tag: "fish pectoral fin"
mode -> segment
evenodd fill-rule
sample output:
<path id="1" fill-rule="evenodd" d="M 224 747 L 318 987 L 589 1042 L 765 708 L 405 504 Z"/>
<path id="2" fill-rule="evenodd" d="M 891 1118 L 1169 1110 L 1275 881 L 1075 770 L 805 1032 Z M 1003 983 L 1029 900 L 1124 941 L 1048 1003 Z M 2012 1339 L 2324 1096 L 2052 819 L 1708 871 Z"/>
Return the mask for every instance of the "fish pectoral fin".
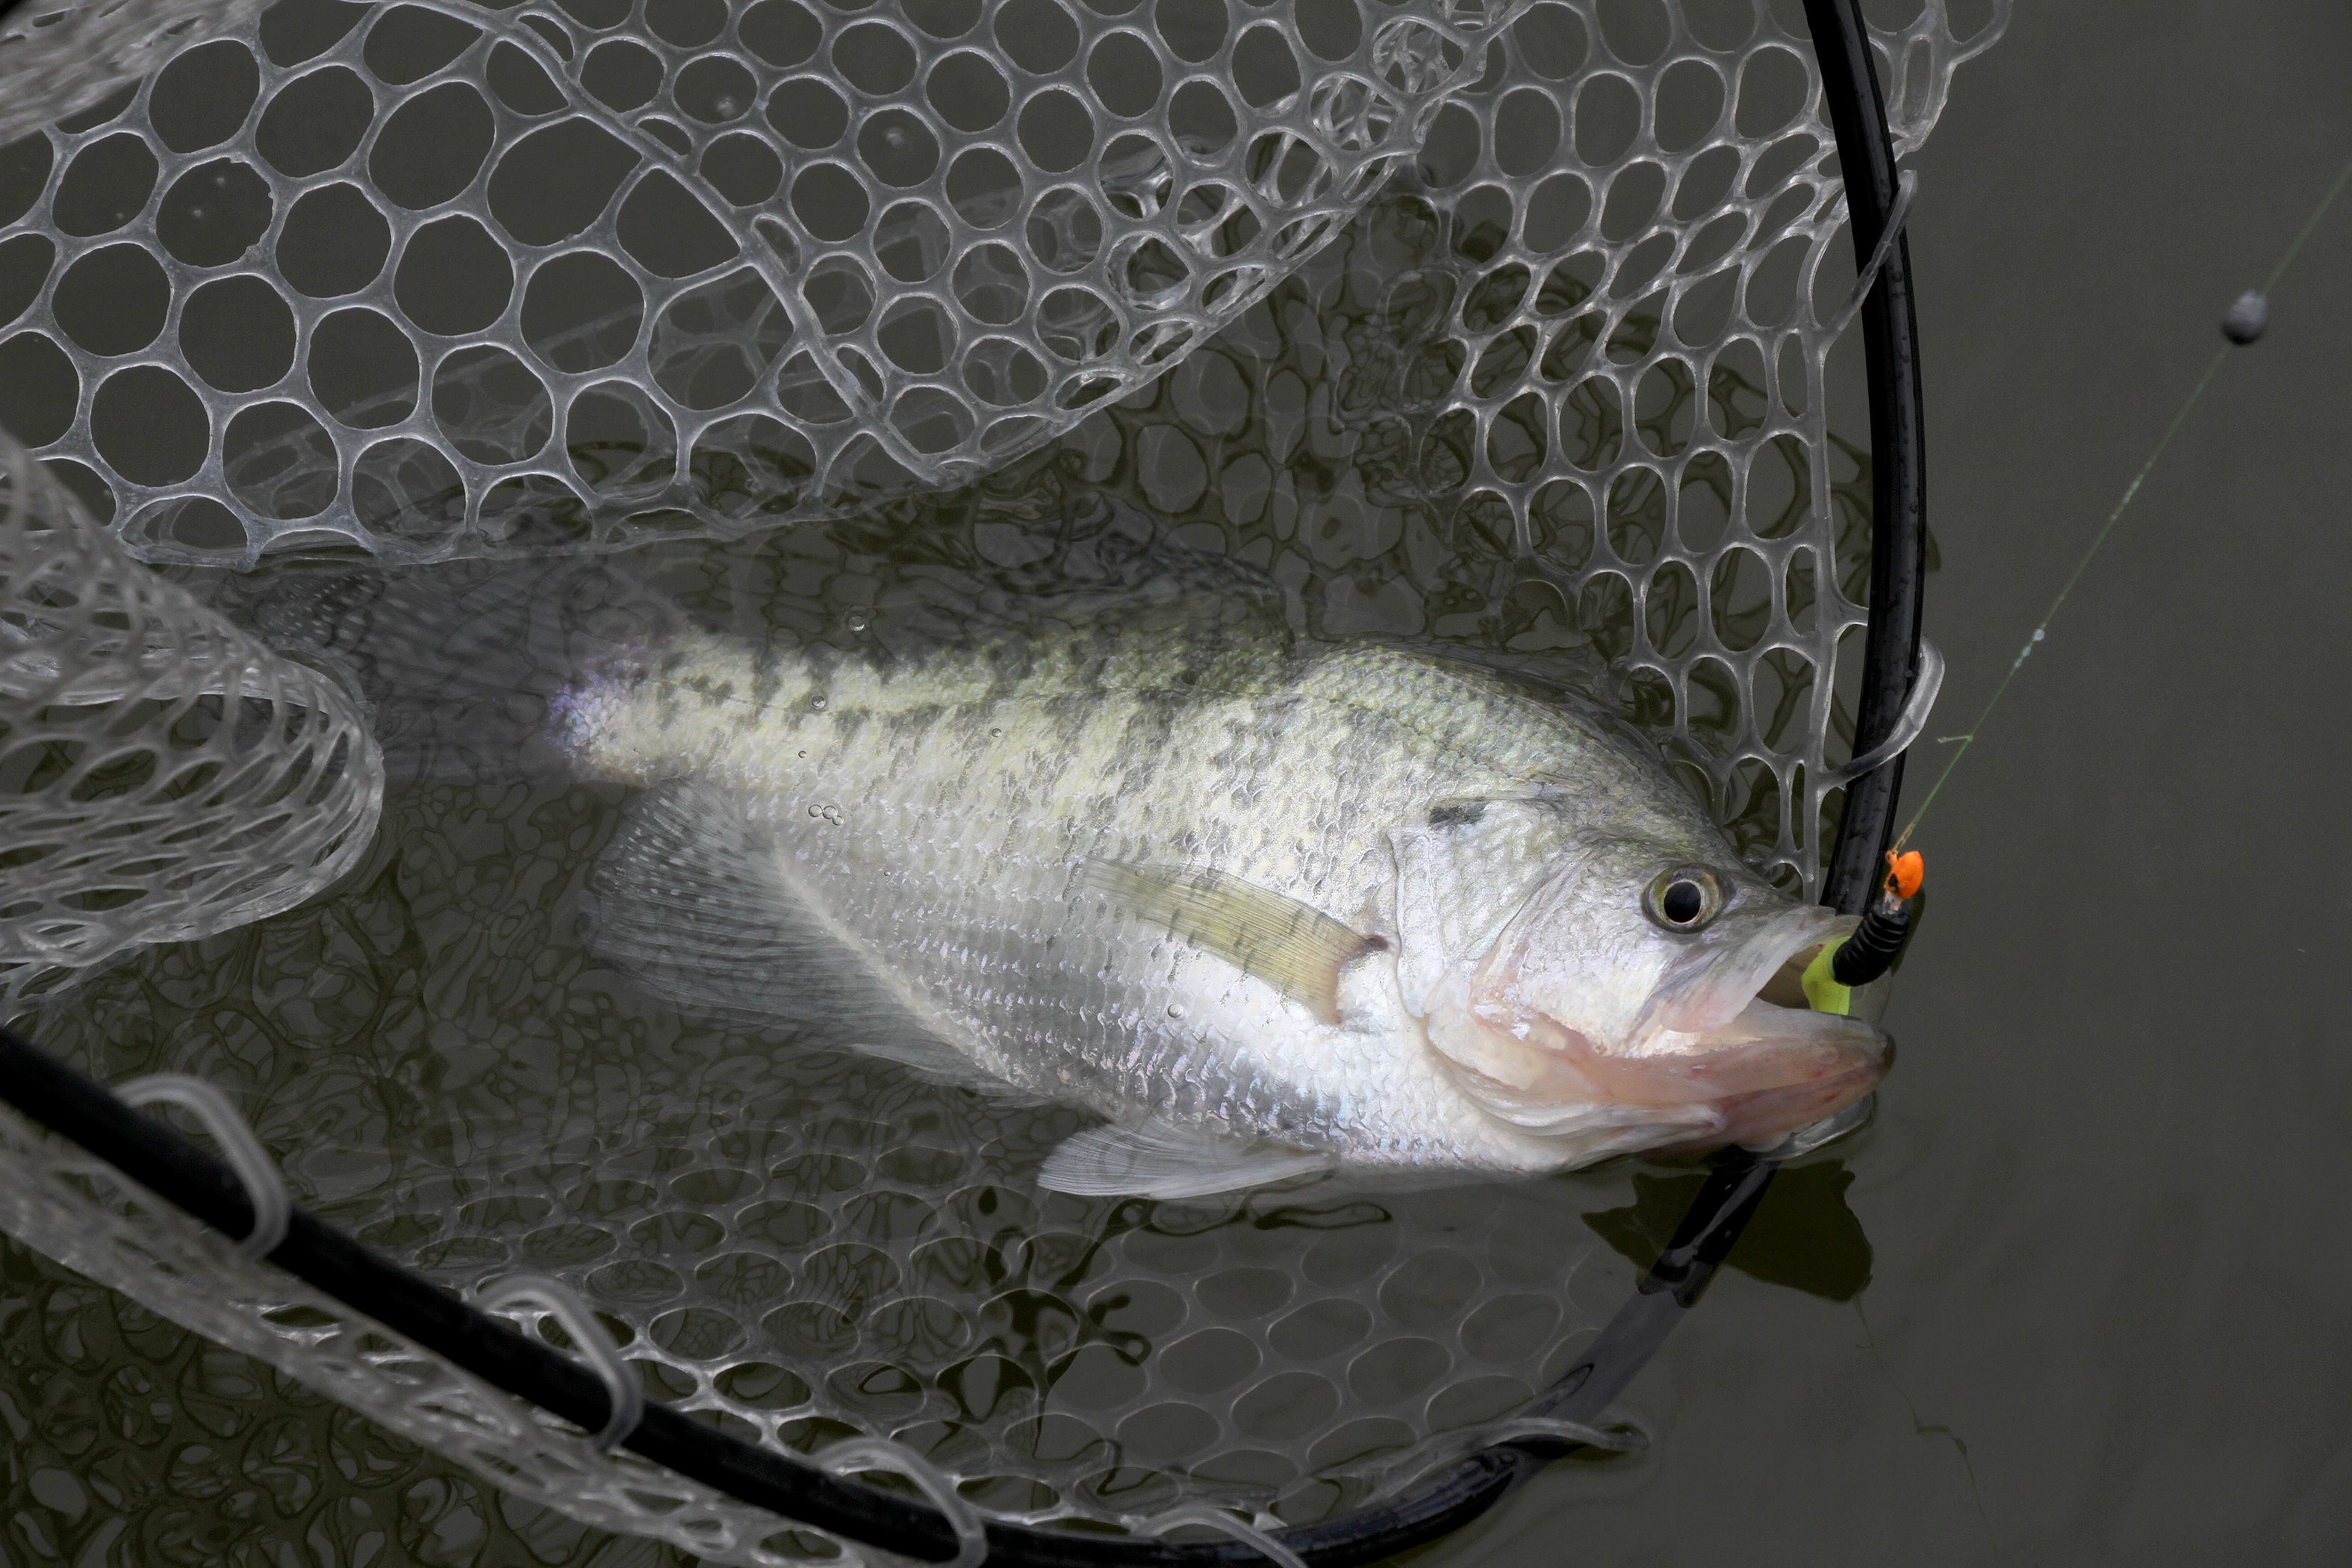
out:
<path id="1" fill-rule="evenodd" d="M 1058 1144 L 1041 1167 L 1036 1183 L 1042 1189 L 1085 1196 L 1139 1196 L 1171 1199 L 1214 1194 L 1329 1170 L 1331 1156 L 1266 1142 L 1236 1139 L 1183 1129 L 1155 1119 L 1134 1127 L 1111 1124 L 1079 1132 Z"/>
<path id="2" fill-rule="evenodd" d="M 1087 862 L 1082 881 L 1111 900 L 1163 926 L 1182 941 L 1222 958 L 1308 1007 L 1327 1026 L 1340 1022 L 1338 996 L 1340 975 L 1349 963 L 1386 945 L 1306 903 L 1214 869 L 1134 864 L 1097 859 Z"/>

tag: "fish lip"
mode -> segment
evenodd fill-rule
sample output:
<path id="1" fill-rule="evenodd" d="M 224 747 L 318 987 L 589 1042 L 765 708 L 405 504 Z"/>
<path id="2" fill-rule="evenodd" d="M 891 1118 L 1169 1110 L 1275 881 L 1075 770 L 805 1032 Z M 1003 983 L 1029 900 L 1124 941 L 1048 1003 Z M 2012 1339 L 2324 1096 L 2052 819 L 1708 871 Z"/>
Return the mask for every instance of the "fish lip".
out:
<path id="1" fill-rule="evenodd" d="M 1789 1155 L 1804 1151 L 1787 1148 L 1790 1138 L 1841 1116 L 1864 1100 L 1883 1081 L 1892 1053 L 1892 1045 L 1881 1037 L 1872 1047 L 1851 1052 L 1838 1068 L 1807 1079 L 1797 1079 L 1723 1097 L 1710 1103 L 1719 1117 L 1719 1126 L 1659 1151 L 1679 1152 L 1735 1143 L 1760 1152 L 1777 1151 Z"/>
<path id="2" fill-rule="evenodd" d="M 1891 1040 L 1874 1026 L 1843 1015 L 1771 1004 L 1759 999 L 1728 1025 L 1704 1034 L 1664 1037 L 1657 1043 L 1667 1047 L 1661 1055 L 1670 1076 L 1721 1113 L 1730 1132 L 1722 1142 L 1767 1142 L 1858 1100 L 1883 1080 L 1891 1060 Z"/>
<path id="3" fill-rule="evenodd" d="M 1741 1016 L 1789 960 L 1807 948 L 1843 939 L 1858 926 L 1860 919 L 1813 904 L 1790 904 L 1780 907 L 1735 911 L 1714 931 L 1702 936 L 1693 950 L 1675 961 L 1652 994 L 1633 1031 L 1637 1040 L 1657 1033 L 1699 1035 L 1721 1028 Z"/>

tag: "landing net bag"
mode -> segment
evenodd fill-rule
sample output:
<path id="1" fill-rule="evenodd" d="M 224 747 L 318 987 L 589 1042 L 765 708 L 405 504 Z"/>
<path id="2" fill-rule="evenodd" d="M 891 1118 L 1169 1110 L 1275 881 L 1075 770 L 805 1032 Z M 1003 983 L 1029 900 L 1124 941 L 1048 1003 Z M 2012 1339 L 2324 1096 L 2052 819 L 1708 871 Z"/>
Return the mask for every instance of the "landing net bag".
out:
<path id="1" fill-rule="evenodd" d="M 25 330 L 0 348 L 19 437 L 96 476 L 117 530 L 149 559 L 252 561 L 276 542 L 326 532 L 404 560 L 730 535 L 961 482 L 1055 437 L 1206 341 L 1333 235 L 1417 142 L 1424 119 L 1502 18 L 1428 3 L 1181 1 L 1124 16 L 1047 0 L 952 0 L 873 10 L 777 0 L 601 0 L 508 8 L 300 0 L 226 25 L 142 81 L 15 146 L 0 195 Z"/>
<path id="2" fill-rule="evenodd" d="M 1870 552 L 1868 453 L 1830 428 L 1855 274 L 1811 44 L 1759 7 L 1164 5 L 1114 13 L 1034 1 L 875 8 L 324 6 L 294 1 L 218 30 L 99 106 L 0 151 L 1 414 L 47 468 L 9 456 L 47 526 L 183 566 L 194 610 L 235 620 L 328 711 L 361 713 L 395 761 L 366 853 L 268 907 L 294 911 L 203 941 L 173 927 L 16 1024 L 100 1080 L 192 1073 L 236 1104 L 306 1209 L 462 1297 L 519 1272 L 552 1279 L 591 1307 L 646 1394 L 760 1447 L 814 1456 L 862 1436 L 894 1440 L 989 1517 L 1095 1533 L 1147 1532 L 1188 1502 L 1275 1530 L 1391 1499 L 1524 1410 L 1587 1345 L 1628 1280 L 1584 1217 L 1625 1200 L 1622 1173 L 1370 1195 L 1309 1184 L 1190 1200 L 1082 1199 L 1036 1189 L 1045 1153 L 1089 1118 L 932 1084 L 884 1062 L 667 1009 L 589 955 L 577 926 L 627 792 L 541 776 L 403 782 L 402 716 L 258 614 L 285 568 L 235 581 L 185 565 L 355 544 L 384 561 L 546 555 L 651 542 L 630 563 L 711 623 L 844 647 L 1037 594 L 1143 585 L 1171 543 L 1246 569 L 1300 636 L 1438 647 L 1613 710 L 1660 746 L 1756 863 L 1793 891 L 1816 889 L 1850 737 Z M 877 1556 L 595 1442 L 236 1250 L 70 1144 L 0 1113 L 0 1223 L 40 1251 L 364 1413 L 496 1486 L 586 1522 L 738 1563 Z M 1926 136 L 1956 66 L 1999 28 L 1957 39 L 1934 4 L 1875 39 L 1899 151 Z M 573 1340 L 533 1302 L 508 1315 L 558 1345 Z"/>
<path id="3" fill-rule="evenodd" d="M 175 585 L 132 561 L 80 510 L 56 479 L 0 433 L 0 1012 L 140 946 L 223 931 L 298 905 L 341 878 L 364 855 L 380 810 L 383 769 L 357 699 L 326 674 L 279 656 Z"/>

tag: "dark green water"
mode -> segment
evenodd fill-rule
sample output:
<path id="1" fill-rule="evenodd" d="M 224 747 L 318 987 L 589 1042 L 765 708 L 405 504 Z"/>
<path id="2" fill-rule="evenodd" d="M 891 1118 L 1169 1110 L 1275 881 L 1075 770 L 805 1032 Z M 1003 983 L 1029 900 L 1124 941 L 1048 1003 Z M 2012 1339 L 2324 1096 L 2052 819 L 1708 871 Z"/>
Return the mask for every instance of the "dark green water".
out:
<path id="1" fill-rule="evenodd" d="M 1935 893 L 1892 1016 L 1904 1053 L 1874 1129 L 1839 1162 L 1784 1185 L 1743 1256 L 1624 1404 L 1656 1441 L 1643 1458 L 1559 1467 L 1495 1518 L 1421 1556 L 1438 1563 L 2078 1563 L 2336 1562 L 2352 1544 L 2352 1417 L 2342 1411 L 2349 1267 L 2330 1242 L 2332 1153 L 2352 1079 L 2331 1026 L 2346 881 L 2331 826 L 2334 693 L 2320 687 L 2343 571 L 2336 361 L 2352 320 L 2333 286 L 2352 254 L 2352 207 L 2330 216 L 2278 293 L 2273 337 L 2231 360 L 1925 828 Z M 2224 21 L 2184 5 L 2137 8 L 2129 20 L 2025 9 L 1993 52 L 1966 68 L 1926 153 L 1913 232 L 1928 368 L 1933 512 L 1943 550 L 1928 624 L 1954 664 L 1937 734 L 1962 729 L 2211 352 L 2220 309 L 2268 269 L 2352 145 L 2340 68 L 2352 23 L 2318 5 Z M 13 1562 L 673 1563 L 677 1553 L 555 1521 L 12 1247 L 0 1253 L 0 1547 Z M 1677 1196 L 1657 1173 L 1591 1205 L 1649 1197 L 1598 1226 L 1630 1250 Z M 432 1037 L 416 1070 L 462 1068 L 471 1041 Z M 1529 628 L 1505 616 L 1472 635 L 1506 644 Z"/>

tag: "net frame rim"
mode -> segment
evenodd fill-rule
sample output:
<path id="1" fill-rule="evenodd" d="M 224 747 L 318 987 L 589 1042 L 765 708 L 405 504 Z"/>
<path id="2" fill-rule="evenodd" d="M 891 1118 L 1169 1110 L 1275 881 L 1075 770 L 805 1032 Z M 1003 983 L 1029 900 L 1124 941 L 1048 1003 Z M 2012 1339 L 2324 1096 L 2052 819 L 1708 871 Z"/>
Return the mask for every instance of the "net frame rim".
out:
<path id="1" fill-rule="evenodd" d="M 1897 233 L 1862 306 L 1874 468 L 1871 604 L 1853 752 L 1863 754 L 1893 730 L 1917 679 L 1926 556 L 1924 409 L 1907 237 Z M 593 1371 L 393 1263 L 296 1205 L 270 1261 L 518 1397 L 593 1429 L 606 1413 L 607 1393 Z M 923 1560 L 947 1562 L 961 1550 L 951 1524 L 938 1510 L 736 1439 L 656 1404 L 625 1445 L 647 1458 L 789 1519 Z M 232 1239 L 251 1231 L 255 1216 L 242 1180 L 211 1153 L 11 1032 L 0 1027 L 0 1099 Z M 1628 1385 L 1703 1292 L 1767 1191 L 1778 1162 L 1736 1149 L 1718 1155 L 1671 1242 L 1578 1363 L 1530 1406 L 1531 1413 L 1591 1422 Z M 1276 1534 L 1277 1541 L 1320 1568 L 1355 1568 L 1442 1537 L 1489 1510 L 1550 1461 L 1581 1445 L 1531 1436 L 1506 1441 L 1454 1462 L 1416 1493 Z M 1881 245 L 1901 195 L 1894 143 L 1860 0 L 1803 0 L 1847 193 L 1849 232 L 1860 268 Z M 989 1561 L 1040 1568 L 1167 1568 L 1265 1561 L 1240 1541 L 1181 1544 L 1156 1538 L 1090 1536 L 989 1521 Z M 1849 914 L 1861 910 L 1894 824 L 1902 757 L 1848 784 L 1822 900 Z M 23 1 L 0 0 L 0 18 Z"/>

